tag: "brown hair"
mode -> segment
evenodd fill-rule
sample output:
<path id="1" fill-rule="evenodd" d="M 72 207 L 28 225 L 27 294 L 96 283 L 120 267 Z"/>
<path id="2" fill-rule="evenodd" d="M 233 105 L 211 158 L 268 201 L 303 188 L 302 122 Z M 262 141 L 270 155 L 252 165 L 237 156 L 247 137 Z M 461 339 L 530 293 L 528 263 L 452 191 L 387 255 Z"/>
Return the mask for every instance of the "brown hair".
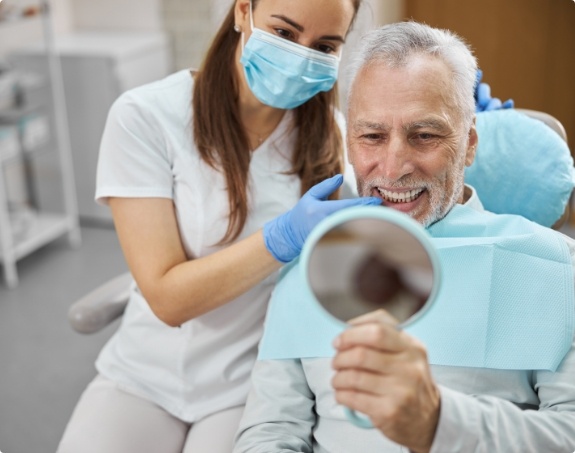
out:
<path id="1" fill-rule="evenodd" d="M 195 143 L 203 160 L 208 164 L 224 173 L 226 179 L 230 212 L 227 231 L 219 244 L 234 241 L 242 231 L 248 215 L 248 179 L 251 154 L 249 149 L 248 138 L 241 121 L 238 103 L 238 82 L 235 70 L 235 51 L 241 35 L 233 30 L 235 20 L 233 4 L 212 43 L 199 70 L 196 74 L 193 95 L 193 131 Z M 298 131 L 290 174 L 297 174 L 301 181 L 302 194 L 318 182 L 343 171 L 343 148 L 342 137 L 333 113 L 337 105 L 337 85 L 329 91 L 319 93 L 302 105 L 294 109 L 294 125 Z M 356 14 L 362 0 L 352 0 Z M 251 0 L 255 10 L 257 1 Z"/>

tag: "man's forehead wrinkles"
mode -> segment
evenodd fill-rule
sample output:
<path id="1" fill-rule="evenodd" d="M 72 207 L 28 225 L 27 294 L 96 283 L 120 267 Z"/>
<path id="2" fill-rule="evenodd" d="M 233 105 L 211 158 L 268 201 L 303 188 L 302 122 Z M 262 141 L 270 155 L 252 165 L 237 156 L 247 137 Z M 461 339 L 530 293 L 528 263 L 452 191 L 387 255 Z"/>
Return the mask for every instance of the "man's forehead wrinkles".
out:
<path id="1" fill-rule="evenodd" d="M 425 128 L 429 128 L 437 130 L 443 130 L 449 127 L 448 122 L 442 119 L 434 118 L 426 118 L 419 120 L 409 121 L 401 125 L 400 126 L 403 131 L 410 131 Z M 393 130 L 393 126 L 389 123 L 364 119 L 359 119 L 353 123 L 353 128 L 357 130 L 362 129 L 367 129 L 385 131 Z"/>

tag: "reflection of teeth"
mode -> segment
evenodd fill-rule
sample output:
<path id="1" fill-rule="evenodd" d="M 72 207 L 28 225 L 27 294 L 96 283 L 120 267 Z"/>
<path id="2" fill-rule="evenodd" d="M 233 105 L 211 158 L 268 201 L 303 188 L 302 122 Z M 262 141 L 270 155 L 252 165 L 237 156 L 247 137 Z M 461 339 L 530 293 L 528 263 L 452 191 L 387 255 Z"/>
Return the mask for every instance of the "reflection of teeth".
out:
<path id="1" fill-rule="evenodd" d="M 389 202 L 398 203 L 402 203 L 414 201 L 422 193 L 424 189 L 422 188 L 404 192 L 394 192 L 379 188 L 378 190 L 384 200 Z"/>

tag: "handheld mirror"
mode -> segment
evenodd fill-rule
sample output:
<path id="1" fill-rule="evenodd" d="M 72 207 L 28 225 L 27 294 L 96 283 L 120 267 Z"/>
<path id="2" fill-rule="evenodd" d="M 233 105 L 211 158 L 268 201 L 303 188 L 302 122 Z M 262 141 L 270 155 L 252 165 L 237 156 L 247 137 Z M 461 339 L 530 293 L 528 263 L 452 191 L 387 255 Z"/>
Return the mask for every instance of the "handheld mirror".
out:
<path id="1" fill-rule="evenodd" d="M 440 281 L 439 261 L 435 250 L 422 226 L 406 215 L 392 209 L 383 207 L 355 207 L 340 211 L 328 217 L 315 228 L 305 242 L 300 259 L 304 278 L 320 306 L 330 315 L 345 323 L 358 316 L 383 308 L 399 321 L 399 328 L 405 327 L 424 315 L 431 305 L 439 289 Z M 346 416 L 359 427 L 372 428 L 370 421 L 347 408 Z"/>

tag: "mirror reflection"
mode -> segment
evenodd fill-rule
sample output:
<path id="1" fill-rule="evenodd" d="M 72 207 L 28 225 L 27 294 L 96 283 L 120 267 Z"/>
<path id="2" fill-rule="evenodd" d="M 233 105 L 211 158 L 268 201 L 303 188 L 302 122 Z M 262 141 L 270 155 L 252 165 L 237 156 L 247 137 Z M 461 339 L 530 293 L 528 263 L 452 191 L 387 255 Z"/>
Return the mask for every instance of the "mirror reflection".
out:
<path id="1" fill-rule="evenodd" d="M 434 276 L 432 261 L 425 247 L 413 234 L 397 224 L 378 218 L 360 218 L 346 221 L 334 227 L 321 236 L 314 246 L 309 258 L 308 281 L 314 295 L 325 310 L 340 320 L 346 322 L 353 318 L 378 309 L 384 309 L 397 319 L 401 324 L 405 324 L 424 308 L 429 300 L 433 290 Z"/>

